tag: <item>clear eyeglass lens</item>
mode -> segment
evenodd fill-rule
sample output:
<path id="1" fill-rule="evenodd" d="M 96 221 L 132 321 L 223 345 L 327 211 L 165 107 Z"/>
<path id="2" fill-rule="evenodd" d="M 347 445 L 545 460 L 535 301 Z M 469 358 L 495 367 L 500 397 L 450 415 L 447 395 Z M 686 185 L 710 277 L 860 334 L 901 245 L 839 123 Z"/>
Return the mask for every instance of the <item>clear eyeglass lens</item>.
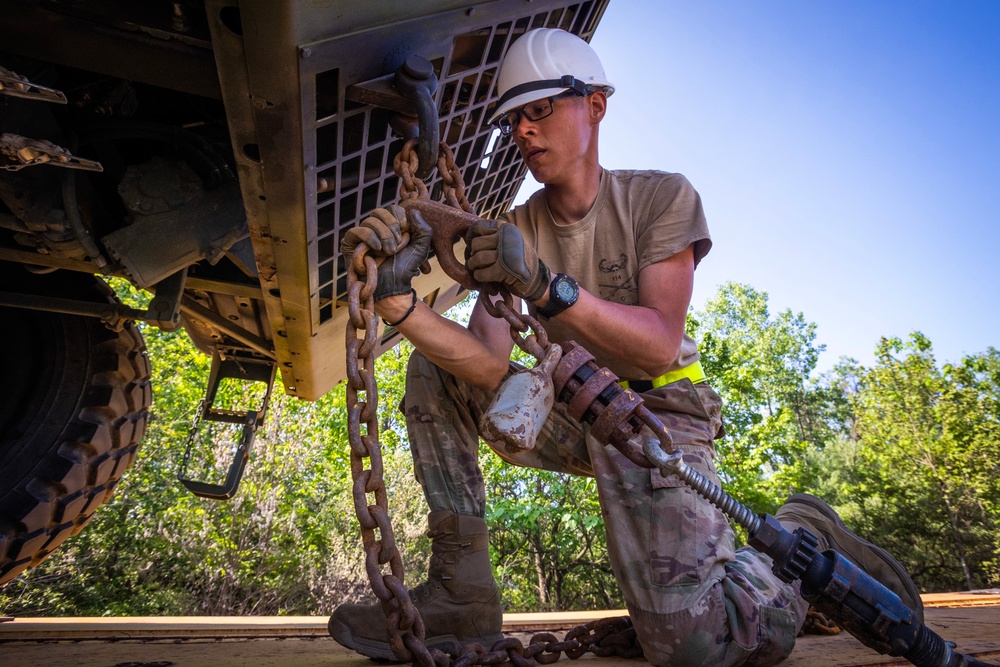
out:
<path id="1" fill-rule="evenodd" d="M 498 118 L 497 125 L 502 135 L 508 135 L 512 133 L 514 129 L 514 125 L 510 118 L 510 114 L 506 114 Z"/>
<path id="2" fill-rule="evenodd" d="M 533 122 L 540 120 L 552 114 L 553 110 L 553 97 L 535 101 L 526 105 L 522 109 L 523 115 Z"/>
<path id="3" fill-rule="evenodd" d="M 534 122 L 544 119 L 553 113 L 554 109 L 553 101 L 559 96 L 554 97 L 550 97 L 535 101 L 516 109 L 509 111 L 497 120 L 497 125 L 503 135 L 508 135 L 512 133 L 517 126 L 522 115 Z"/>

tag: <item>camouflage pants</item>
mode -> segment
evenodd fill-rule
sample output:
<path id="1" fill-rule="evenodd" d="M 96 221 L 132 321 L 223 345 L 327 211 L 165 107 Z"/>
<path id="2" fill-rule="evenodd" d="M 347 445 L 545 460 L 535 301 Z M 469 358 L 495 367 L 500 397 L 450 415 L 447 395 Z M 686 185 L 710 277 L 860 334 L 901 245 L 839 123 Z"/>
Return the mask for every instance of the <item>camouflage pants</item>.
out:
<path id="1" fill-rule="evenodd" d="M 789 656 L 808 607 L 795 586 L 785 585 L 770 572 L 771 559 L 749 548 L 734 550 L 734 535 L 723 515 L 673 476 L 664 479 L 657 471 L 636 466 L 613 447 L 602 445 L 588 435 L 588 427 L 573 420 L 557 401 L 534 449 L 511 455 L 500 446 L 491 446 L 500 457 L 515 465 L 595 477 L 606 525 L 611 562 L 647 659 L 657 667 L 698 666 L 774 665 Z M 463 514 L 485 516 L 485 487 L 478 461 L 480 419 L 493 396 L 446 373 L 416 351 L 409 361 L 406 392 L 403 403 L 416 474 L 432 510 L 447 509 Z M 687 464 L 718 484 L 713 441 L 721 429 L 721 400 L 711 386 L 683 380 L 642 395 L 646 405 L 668 427 Z"/>

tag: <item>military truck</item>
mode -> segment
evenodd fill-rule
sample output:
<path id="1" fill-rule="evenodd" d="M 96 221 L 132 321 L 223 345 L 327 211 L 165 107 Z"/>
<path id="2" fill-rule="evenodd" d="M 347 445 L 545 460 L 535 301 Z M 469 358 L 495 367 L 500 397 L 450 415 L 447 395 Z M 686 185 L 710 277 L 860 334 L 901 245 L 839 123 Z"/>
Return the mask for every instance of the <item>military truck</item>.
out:
<path id="1" fill-rule="evenodd" d="M 276 377 L 288 395 L 314 401 L 345 378 L 346 272 L 338 251 L 341 234 L 376 208 L 397 202 L 399 185 L 392 163 L 407 139 L 417 139 L 418 172 L 435 198 L 443 187 L 435 166 L 438 140 L 451 147 L 470 202 L 481 216 L 492 218 L 509 208 L 525 173 L 514 146 L 484 123 L 496 97 L 495 74 L 509 43 L 532 27 L 557 27 L 591 39 L 608 1 L 529 0 L 385 2 L 237 0 L 0 0 L 0 314 L 4 335 L 0 350 L 4 379 L 0 409 L 0 585 L 39 562 L 88 522 L 135 459 L 151 406 L 150 365 L 138 322 L 172 331 L 183 327 L 197 348 L 213 359 L 199 418 L 238 425 L 241 445 L 223 483 L 182 480 L 196 494 L 217 498 L 231 497 Z M 433 271 L 415 282 L 420 298 L 440 312 L 462 299 L 463 291 L 432 261 Z M 261 404 L 236 412 L 214 406 L 216 391 L 223 381 L 266 386 Z M 121 303 L 105 280 L 117 276 L 152 295 L 148 306 Z M 399 337 L 392 329 L 379 331 L 380 351 L 392 347 Z"/>

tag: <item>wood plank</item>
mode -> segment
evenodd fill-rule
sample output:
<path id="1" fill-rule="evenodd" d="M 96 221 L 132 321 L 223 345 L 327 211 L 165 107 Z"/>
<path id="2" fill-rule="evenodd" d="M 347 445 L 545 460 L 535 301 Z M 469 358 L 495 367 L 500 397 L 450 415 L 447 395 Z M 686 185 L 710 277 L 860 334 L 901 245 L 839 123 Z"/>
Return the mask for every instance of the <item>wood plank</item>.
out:
<path id="1" fill-rule="evenodd" d="M 944 639 L 956 642 L 958 651 L 987 662 L 996 662 L 1000 657 L 1000 607 L 977 606 L 956 608 L 934 607 L 925 609 L 925 623 Z M 835 636 L 818 636 L 812 635 L 799 638 L 792 654 L 782 665 L 789 667 L 856 667 L 872 665 L 910 664 L 903 660 L 880 655 L 861 644 L 853 637 L 843 632 Z"/>
<path id="2" fill-rule="evenodd" d="M 132 617 L 18 618 L 0 625 L 0 642 L 15 639 L 81 640 L 86 639 L 120 640 L 125 639 L 154 639 L 194 637 L 291 637 L 326 636 L 328 616 L 291 616 L 257 617 L 217 616 L 213 617 Z M 566 629 L 605 617 L 627 615 L 627 610 L 504 614 L 504 632 L 523 632 Z"/>
<path id="3" fill-rule="evenodd" d="M 125 663 L 149 663 L 166 662 L 187 667 L 320 667 L 371 667 L 372 662 L 337 645 L 326 634 L 326 617 L 297 616 L 289 617 L 243 617 L 20 619 L 0 625 L 0 664 L 42 664 L 55 666 L 100 667 Z M 926 610 L 926 623 L 946 640 L 956 641 L 958 650 L 988 663 L 1000 664 L 1000 606 L 931 607 Z M 845 633 L 835 636 L 808 636 L 800 638 L 785 667 L 858 667 L 907 663 L 876 654 Z M 519 630 L 507 633 L 526 641 L 535 630 L 567 628 L 589 620 L 618 614 L 605 611 L 574 614 L 539 614 L 507 615 L 504 620 Z M 588 667 L 642 667 L 646 661 L 586 656 Z"/>
<path id="4" fill-rule="evenodd" d="M 923 594 L 921 598 L 925 608 L 942 607 L 987 606 L 1000 606 L 1000 589 L 991 589 L 984 591 L 977 591 L 957 593 L 939 593 Z"/>

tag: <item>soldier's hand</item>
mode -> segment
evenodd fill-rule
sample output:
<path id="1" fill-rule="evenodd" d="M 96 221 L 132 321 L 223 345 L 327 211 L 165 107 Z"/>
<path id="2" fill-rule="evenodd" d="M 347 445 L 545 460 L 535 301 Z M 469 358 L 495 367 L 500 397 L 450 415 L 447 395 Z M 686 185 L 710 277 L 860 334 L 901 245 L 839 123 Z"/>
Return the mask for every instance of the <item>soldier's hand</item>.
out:
<path id="1" fill-rule="evenodd" d="M 375 251 L 388 255 L 395 253 L 402 239 L 402 230 L 401 221 L 405 219 L 405 213 L 401 207 L 394 205 L 389 208 L 379 208 L 375 210 L 357 226 L 348 230 L 342 238 L 340 249 L 346 261 L 350 262 L 357 247 L 363 244 Z"/>
<path id="2" fill-rule="evenodd" d="M 532 302 L 542 297 L 550 281 L 550 270 L 537 256 L 533 248 L 527 244 L 517 227 L 510 223 L 501 223 L 497 226 L 475 225 L 470 228 L 467 238 L 467 267 L 477 281 L 501 283 L 513 294 Z"/>
<path id="3" fill-rule="evenodd" d="M 411 281 L 420 272 L 429 272 L 429 267 L 426 263 L 431 250 L 432 230 L 418 211 L 412 210 L 408 212 L 409 232 L 410 237 L 407 245 L 384 260 L 378 268 L 377 284 L 373 298 L 377 301 L 392 296 L 406 294 L 412 290 Z"/>

